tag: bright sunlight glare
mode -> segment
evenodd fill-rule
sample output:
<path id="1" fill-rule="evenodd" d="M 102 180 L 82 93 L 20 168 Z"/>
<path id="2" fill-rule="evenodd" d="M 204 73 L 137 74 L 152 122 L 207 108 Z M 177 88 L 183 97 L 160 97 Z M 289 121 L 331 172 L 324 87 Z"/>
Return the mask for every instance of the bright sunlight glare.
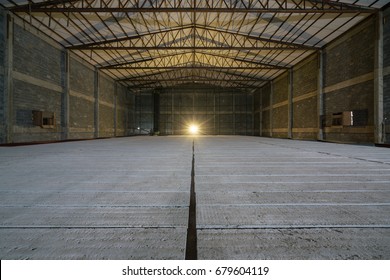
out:
<path id="1" fill-rule="evenodd" d="M 198 126 L 193 124 L 194 125 L 190 125 L 189 128 L 189 132 L 192 134 L 197 134 L 198 132 Z"/>

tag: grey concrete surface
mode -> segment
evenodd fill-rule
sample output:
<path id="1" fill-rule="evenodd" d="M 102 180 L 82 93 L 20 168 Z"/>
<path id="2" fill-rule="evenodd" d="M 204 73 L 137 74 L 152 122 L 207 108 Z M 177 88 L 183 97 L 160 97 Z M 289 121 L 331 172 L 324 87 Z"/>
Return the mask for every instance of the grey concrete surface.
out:
<path id="1" fill-rule="evenodd" d="M 195 143 L 195 179 L 197 203 L 198 256 L 201 259 L 390 259 L 390 149 L 364 146 L 250 137 L 199 137 Z"/>
<path id="2" fill-rule="evenodd" d="M 237 136 L 200 136 L 195 138 L 195 179 L 198 259 L 390 259 L 390 149 L 364 146 Z M 184 259 L 188 224 L 192 158 L 192 137 L 152 137 L 137 137 L 0 148 L 0 259 Z"/>
<path id="3" fill-rule="evenodd" d="M 192 139 L 185 137 L 135 137 L 112 139 L 0 148 L 0 259 L 183 259 L 185 252 L 188 217 L 189 194 L 191 178 Z"/>

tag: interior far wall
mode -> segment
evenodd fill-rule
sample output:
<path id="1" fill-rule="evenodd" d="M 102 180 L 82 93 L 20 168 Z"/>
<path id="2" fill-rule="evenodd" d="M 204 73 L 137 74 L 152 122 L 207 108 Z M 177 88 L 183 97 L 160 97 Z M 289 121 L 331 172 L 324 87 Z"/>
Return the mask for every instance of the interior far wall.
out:
<path id="1" fill-rule="evenodd" d="M 376 110 L 374 106 L 375 82 L 376 28 L 376 18 L 372 17 L 354 28 L 324 48 L 321 53 L 317 52 L 292 68 L 292 70 L 285 73 L 256 92 L 261 100 L 260 117 L 261 130 L 259 135 L 283 138 L 304 139 L 316 139 L 339 142 L 354 142 L 371 143 L 375 142 L 374 131 L 374 117 Z M 384 20 L 384 87 L 383 91 L 384 127 L 389 135 L 390 105 L 390 77 L 390 57 L 389 53 L 390 43 L 389 20 Z M 338 114 L 350 114 L 354 114 L 354 123 L 350 125 L 337 123 L 336 119 Z M 386 141 L 390 142 L 389 136 Z"/>
<path id="2" fill-rule="evenodd" d="M 2 103 L 0 110 L 1 123 L 0 130 L 0 143 L 10 143 L 44 141 L 52 141 L 72 139 L 88 139 L 92 138 L 122 136 L 131 134 L 130 113 L 132 100 L 127 89 L 76 56 L 69 53 L 57 43 L 43 35 L 37 30 L 23 23 L 17 18 L 9 18 L 8 25 L 6 13 L 0 9 L 0 19 L 1 29 L 0 36 L 1 52 L 5 52 L 0 61 L 1 69 L 0 83 Z M 37 117 L 33 113 L 39 111 L 49 115 L 53 121 L 53 125 L 37 125 Z"/>
<path id="3" fill-rule="evenodd" d="M 225 88 L 215 87 L 208 85 L 194 84 L 190 84 L 143 93 L 136 96 L 136 121 L 140 133 L 158 132 L 162 135 L 169 135 L 186 134 L 190 124 L 194 123 L 199 125 L 201 134 L 214 135 L 255 135 L 253 122 L 254 116 L 254 105 L 253 94 L 232 88 Z"/>

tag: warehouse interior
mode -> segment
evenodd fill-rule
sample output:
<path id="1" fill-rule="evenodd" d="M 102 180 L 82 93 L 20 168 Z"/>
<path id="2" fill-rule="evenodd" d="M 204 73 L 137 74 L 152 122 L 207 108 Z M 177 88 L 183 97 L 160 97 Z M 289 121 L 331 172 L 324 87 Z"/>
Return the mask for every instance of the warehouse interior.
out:
<path id="1" fill-rule="evenodd" d="M 390 259 L 390 152 L 387 148 L 390 144 L 390 2 L 385 0 L 74 0 L 0 0 L 0 214 L 0 259 L 9 259 L 367 259 Z"/>

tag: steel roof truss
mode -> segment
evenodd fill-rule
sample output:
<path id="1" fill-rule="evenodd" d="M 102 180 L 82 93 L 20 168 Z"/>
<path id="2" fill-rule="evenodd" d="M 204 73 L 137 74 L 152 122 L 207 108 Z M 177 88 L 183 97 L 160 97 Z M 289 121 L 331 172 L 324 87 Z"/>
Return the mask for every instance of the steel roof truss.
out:
<path id="1" fill-rule="evenodd" d="M 214 13 L 237 13 L 241 12 L 248 13 L 281 13 L 285 12 L 290 13 L 331 13 L 335 12 L 352 13 L 360 12 L 367 13 L 372 13 L 376 10 L 370 8 L 357 5 L 342 3 L 331 1 L 302 0 L 298 1 L 284 0 L 256 0 L 252 1 L 238 0 L 234 1 L 216 0 L 190 1 L 192 0 L 172 1 L 167 0 L 161 1 L 147 1 L 143 0 L 133 1 L 121 1 L 117 0 L 113 1 L 97 0 L 81 0 L 77 1 L 50 1 L 38 3 L 32 3 L 11 8 L 12 12 L 28 12 L 32 13 L 39 12 L 73 12 L 84 13 L 97 12 L 102 13 L 106 12 L 141 13 L 152 13 L 156 12 L 173 13 L 187 13 L 191 12 Z"/>

